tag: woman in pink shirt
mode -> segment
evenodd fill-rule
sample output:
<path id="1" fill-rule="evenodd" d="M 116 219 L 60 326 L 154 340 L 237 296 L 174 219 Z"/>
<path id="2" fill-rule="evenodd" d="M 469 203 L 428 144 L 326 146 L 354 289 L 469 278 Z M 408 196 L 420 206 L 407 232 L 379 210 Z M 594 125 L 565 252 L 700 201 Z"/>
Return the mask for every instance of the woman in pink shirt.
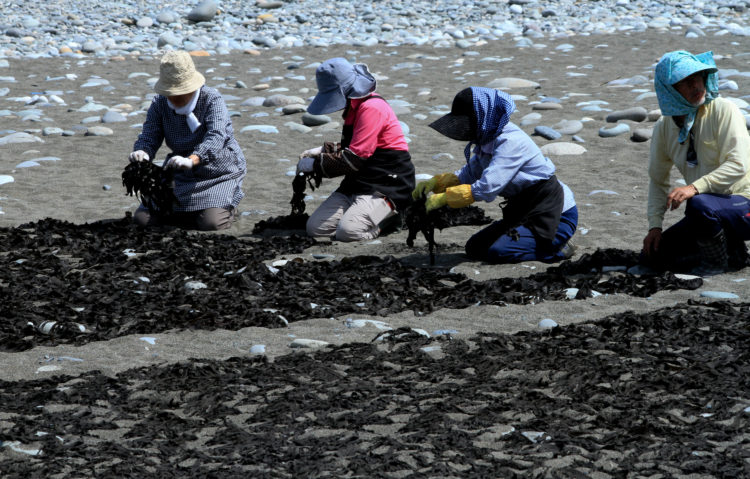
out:
<path id="1" fill-rule="evenodd" d="M 394 112 L 385 100 L 375 93 L 376 81 L 364 64 L 352 64 L 342 58 L 333 58 L 321 63 L 316 72 L 317 94 L 306 111 L 312 114 L 326 114 L 343 109 L 344 126 L 340 143 L 325 142 L 323 146 L 302 152 L 297 167 L 298 172 L 313 173 L 329 178 L 345 176 L 340 185 L 311 215 L 306 226 L 308 235 L 315 237 L 326 237 L 344 241 L 369 240 L 400 226 L 402 213 L 412 200 L 411 193 L 415 185 L 414 168 L 400 124 Z"/>

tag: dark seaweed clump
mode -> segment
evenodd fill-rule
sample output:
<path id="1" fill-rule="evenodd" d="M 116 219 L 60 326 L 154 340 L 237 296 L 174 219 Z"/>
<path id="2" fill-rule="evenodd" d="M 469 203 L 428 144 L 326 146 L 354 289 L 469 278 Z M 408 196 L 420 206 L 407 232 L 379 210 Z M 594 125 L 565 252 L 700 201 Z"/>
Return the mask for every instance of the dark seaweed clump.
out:
<path id="1" fill-rule="evenodd" d="M 126 189 L 128 195 L 138 197 L 143 205 L 148 208 L 150 213 L 167 215 L 171 213 L 176 199 L 173 189 L 173 172 L 156 165 L 150 161 L 130 162 L 125 168 L 122 174 L 123 185 Z"/>

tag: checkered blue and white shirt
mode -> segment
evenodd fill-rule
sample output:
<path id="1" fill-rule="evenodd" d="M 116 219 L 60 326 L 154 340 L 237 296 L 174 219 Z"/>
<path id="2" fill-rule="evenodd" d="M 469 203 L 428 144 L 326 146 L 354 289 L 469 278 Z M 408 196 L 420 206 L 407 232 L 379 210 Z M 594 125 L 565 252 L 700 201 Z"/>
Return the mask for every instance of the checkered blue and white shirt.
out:
<path id="1" fill-rule="evenodd" d="M 174 192 L 179 204 L 174 206 L 174 211 L 197 211 L 212 207 L 221 208 L 236 207 L 243 197 L 242 182 L 246 172 L 246 161 L 239 145 L 234 137 L 232 124 L 226 104 L 217 90 L 203 85 L 193 113 L 201 124 L 193 133 L 190 129 L 185 115 L 179 115 L 167 105 L 167 97 L 160 95 L 155 96 L 150 106 L 140 134 L 133 147 L 133 151 L 143 150 L 153 159 L 164 141 L 172 154 L 187 157 L 193 153 L 200 157 L 200 164 L 188 171 L 176 170 Z"/>

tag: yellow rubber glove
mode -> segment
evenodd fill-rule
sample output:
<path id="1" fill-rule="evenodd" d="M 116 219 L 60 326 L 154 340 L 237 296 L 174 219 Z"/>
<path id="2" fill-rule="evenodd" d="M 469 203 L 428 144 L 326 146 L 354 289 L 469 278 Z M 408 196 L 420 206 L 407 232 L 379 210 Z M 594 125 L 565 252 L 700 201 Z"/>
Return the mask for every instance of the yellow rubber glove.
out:
<path id="1" fill-rule="evenodd" d="M 445 192 L 447 188 L 455 186 L 460 185 L 460 181 L 458 177 L 453 173 L 445 173 L 434 176 L 436 183 L 432 191 L 436 193 L 441 193 Z"/>
<path id="2" fill-rule="evenodd" d="M 446 202 L 447 205 L 452 208 L 462 208 L 471 204 L 475 201 L 471 191 L 471 185 L 466 184 L 450 187 L 445 190 Z"/>
<path id="3" fill-rule="evenodd" d="M 431 192 L 440 193 L 445 192 L 446 188 L 460 184 L 459 183 L 459 179 L 454 173 L 442 173 L 424 181 L 418 183 L 412 193 L 413 200 L 416 200 Z"/>
<path id="4" fill-rule="evenodd" d="M 441 193 L 437 194 L 433 194 L 426 200 L 425 207 L 426 211 L 429 212 L 432 210 L 445 206 L 447 203 L 446 197 L 446 193 Z"/>

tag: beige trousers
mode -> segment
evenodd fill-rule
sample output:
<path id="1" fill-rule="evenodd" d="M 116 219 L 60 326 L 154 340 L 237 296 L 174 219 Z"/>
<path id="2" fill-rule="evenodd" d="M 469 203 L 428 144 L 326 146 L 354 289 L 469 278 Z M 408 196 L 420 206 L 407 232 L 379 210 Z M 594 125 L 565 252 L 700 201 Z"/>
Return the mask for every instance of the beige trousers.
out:
<path id="1" fill-rule="evenodd" d="M 380 233 L 379 223 L 388 217 L 398 214 L 387 200 L 381 195 L 345 195 L 335 191 L 314 211 L 308 220 L 306 226 L 307 234 L 312 237 L 324 237 L 346 242 L 373 239 L 378 237 Z"/>

